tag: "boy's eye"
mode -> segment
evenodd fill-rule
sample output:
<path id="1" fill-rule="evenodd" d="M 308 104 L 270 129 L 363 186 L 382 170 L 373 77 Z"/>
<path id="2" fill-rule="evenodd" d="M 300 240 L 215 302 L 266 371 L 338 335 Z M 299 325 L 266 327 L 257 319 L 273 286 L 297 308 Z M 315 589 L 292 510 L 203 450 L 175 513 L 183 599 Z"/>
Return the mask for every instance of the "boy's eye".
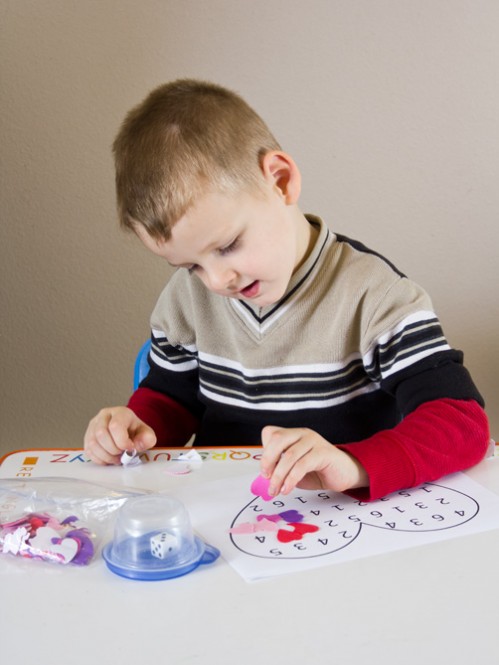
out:
<path id="1" fill-rule="evenodd" d="M 229 253 L 237 248 L 238 245 L 240 240 L 240 239 L 239 235 L 237 238 L 227 245 L 219 249 L 218 252 L 222 256 Z"/>
<path id="2" fill-rule="evenodd" d="M 239 246 L 240 242 L 240 235 L 228 244 L 216 250 L 219 255 L 223 256 L 233 251 Z M 185 266 L 190 274 L 194 273 L 199 267 L 197 264 L 193 264 L 190 266 Z"/>

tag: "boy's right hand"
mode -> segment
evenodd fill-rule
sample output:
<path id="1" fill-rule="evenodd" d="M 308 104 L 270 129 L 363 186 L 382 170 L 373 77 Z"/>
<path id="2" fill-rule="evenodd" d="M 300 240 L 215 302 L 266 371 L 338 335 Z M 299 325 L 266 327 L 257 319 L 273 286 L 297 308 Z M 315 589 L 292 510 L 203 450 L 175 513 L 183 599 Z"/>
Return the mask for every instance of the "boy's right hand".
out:
<path id="1" fill-rule="evenodd" d="M 134 449 L 139 453 L 153 447 L 156 443 L 156 436 L 152 428 L 139 419 L 132 410 L 126 407 L 121 406 L 102 409 L 89 423 L 84 438 L 84 450 L 93 462 L 101 465 L 110 464 L 119 464 L 123 452 Z"/>

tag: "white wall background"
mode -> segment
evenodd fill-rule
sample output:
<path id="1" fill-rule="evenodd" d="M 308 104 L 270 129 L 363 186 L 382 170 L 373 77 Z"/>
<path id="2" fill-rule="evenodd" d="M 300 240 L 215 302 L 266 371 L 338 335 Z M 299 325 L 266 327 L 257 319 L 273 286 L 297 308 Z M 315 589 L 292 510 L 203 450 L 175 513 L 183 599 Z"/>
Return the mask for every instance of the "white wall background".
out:
<path id="1" fill-rule="evenodd" d="M 187 76 L 210 79 L 239 91 L 257 110 L 301 167 L 304 183 L 302 209 L 325 217 L 332 228 L 366 243 L 386 255 L 430 292 L 451 344 L 464 350 L 466 362 L 487 401 L 493 434 L 499 437 L 499 186 L 499 2 L 493 0 L 75 0 L 0 0 L 1 131 L 1 315 L 0 450 L 54 446 L 79 446 L 88 420 L 101 406 L 122 403 L 129 396 L 135 351 L 147 336 L 149 311 L 169 274 L 167 266 L 117 229 L 110 144 L 126 111 L 155 86 L 170 79 Z"/>

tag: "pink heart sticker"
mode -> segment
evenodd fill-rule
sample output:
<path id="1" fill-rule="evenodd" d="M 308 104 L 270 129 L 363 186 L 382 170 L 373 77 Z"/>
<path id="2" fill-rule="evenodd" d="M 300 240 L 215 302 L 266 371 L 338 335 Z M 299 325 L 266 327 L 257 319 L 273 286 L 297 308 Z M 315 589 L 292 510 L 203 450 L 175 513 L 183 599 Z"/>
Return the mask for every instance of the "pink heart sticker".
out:
<path id="1" fill-rule="evenodd" d="M 229 533 L 236 534 L 246 534 L 255 533 L 255 525 L 251 523 L 245 522 L 247 523 L 242 523 L 233 527 L 229 529 Z"/>
<path id="2" fill-rule="evenodd" d="M 276 532 L 279 530 L 279 526 L 274 522 L 266 519 L 262 519 L 264 520 L 259 521 L 257 527 L 256 526 L 256 531 Z"/>
<path id="3" fill-rule="evenodd" d="M 257 521 L 259 522 L 263 520 L 270 521 L 275 523 L 281 521 L 282 519 L 281 514 L 277 514 L 271 515 L 262 514 L 257 516 Z M 297 521 L 299 520 L 294 520 Z"/>
<path id="4" fill-rule="evenodd" d="M 270 481 L 271 480 L 263 477 L 264 476 L 259 475 L 252 483 L 250 488 L 252 493 L 257 496 L 261 497 L 263 500 L 268 501 L 273 498 L 268 492 Z"/>

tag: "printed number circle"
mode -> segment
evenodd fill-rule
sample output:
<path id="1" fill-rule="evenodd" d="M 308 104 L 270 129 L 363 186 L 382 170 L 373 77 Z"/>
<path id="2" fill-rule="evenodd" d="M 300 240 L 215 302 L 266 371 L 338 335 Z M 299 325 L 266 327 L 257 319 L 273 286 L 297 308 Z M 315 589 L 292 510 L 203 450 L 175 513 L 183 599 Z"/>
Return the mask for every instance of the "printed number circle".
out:
<path id="1" fill-rule="evenodd" d="M 340 510 L 331 507 L 332 502 L 313 493 L 307 492 L 300 495 L 295 495 L 277 500 L 265 502 L 259 498 L 255 498 L 241 510 L 232 523 L 230 537 L 235 547 L 241 551 L 256 557 L 265 558 L 298 559 L 324 556 L 348 546 L 360 534 L 361 524 L 360 520 L 351 520 Z M 255 531 L 251 532 L 247 525 L 254 525 Z M 268 530 L 271 523 L 275 524 L 275 530 Z"/>
<path id="2" fill-rule="evenodd" d="M 426 483 L 418 487 L 393 493 L 381 499 L 369 503 L 358 501 L 348 496 L 326 491 L 298 491 L 284 498 L 266 502 L 256 497 L 242 509 L 233 521 L 230 530 L 230 539 L 235 547 L 248 555 L 264 558 L 300 559 L 328 555 L 350 545 L 359 535 L 363 527 L 376 527 L 390 531 L 419 532 L 438 531 L 458 526 L 474 518 L 479 510 L 479 505 L 473 498 L 457 490 L 431 483 Z"/>
<path id="3" fill-rule="evenodd" d="M 417 488 L 396 492 L 380 500 L 367 504 L 362 504 L 362 512 L 357 513 L 362 517 L 363 524 L 392 530 L 421 532 L 441 530 L 458 526 L 475 517 L 479 510 L 478 503 L 471 497 L 457 490 L 431 483 L 426 483 Z"/>

